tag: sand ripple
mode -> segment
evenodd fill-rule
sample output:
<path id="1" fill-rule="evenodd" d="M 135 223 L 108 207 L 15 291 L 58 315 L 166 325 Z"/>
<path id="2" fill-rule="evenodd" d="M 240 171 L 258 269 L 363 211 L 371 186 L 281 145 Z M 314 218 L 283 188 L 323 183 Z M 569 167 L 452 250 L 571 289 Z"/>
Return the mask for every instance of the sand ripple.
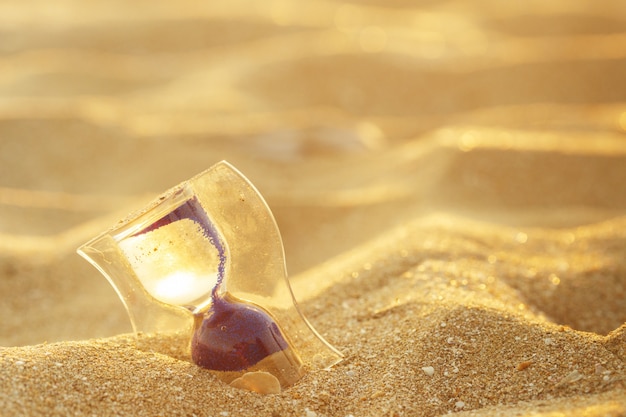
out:
<path id="1" fill-rule="evenodd" d="M 0 409 L 20 414 L 192 414 L 320 415 L 438 415 L 451 411 L 466 415 L 554 414 L 617 415 L 625 414 L 626 276 L 626 86 L 626 10 L 619 0 L 596 4 L 581 0 L 514 3 L 485 0 L 473 2 L 288 1 L 203 3 L 38 1 L 0 3 L 0 295 L 0 345 L 0 377 Z M 308 374 L 301 383 L 277 396 L 265 397 L 230 389 L 185 361 L 134 349 L 124 308 L 104 279 L 73 252 L 77 246 L 162 191 L 223 159 L 228 159 L 252 179 L 270 203 L 283 234 L 294 290 L 313 324 L 347 355 L 347 360 L 329 372 Z"/>

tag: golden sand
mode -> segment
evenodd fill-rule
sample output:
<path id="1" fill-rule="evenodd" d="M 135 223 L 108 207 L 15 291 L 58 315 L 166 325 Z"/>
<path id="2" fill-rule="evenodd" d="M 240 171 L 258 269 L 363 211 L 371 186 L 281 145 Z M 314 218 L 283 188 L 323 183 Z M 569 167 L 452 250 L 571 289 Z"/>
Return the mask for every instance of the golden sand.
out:
<path id="1" fill-rule="evenodd" d="M 66 1 L 53 3 L 8 1 L 0 5 L 0 290 L 0 415 L 291 416 L 436 416 L 453 412 L 460 416 L 625 416 L 626 412 L 626 136 L 626 11 L 620 1 L 595 4 L 580 0 L 512 4 L 508 2 L 293 2 L 205 4 L 190 2 L 114 3 Z M 173 346 L 170 356 L 137 348 L 123 306 L 105 279 L 73 252 L 77 247 L 170 187 L 225 158 L 255 182 L 273 210 L 283 236 L 293 289 L 307 318 L 347 358 L 329 370 L 310 372 L 282 393 L 263 395 L 234 388 L 183 359 Z M 171 340 L 155 338 L 155 351 L 168 351 Z"/>

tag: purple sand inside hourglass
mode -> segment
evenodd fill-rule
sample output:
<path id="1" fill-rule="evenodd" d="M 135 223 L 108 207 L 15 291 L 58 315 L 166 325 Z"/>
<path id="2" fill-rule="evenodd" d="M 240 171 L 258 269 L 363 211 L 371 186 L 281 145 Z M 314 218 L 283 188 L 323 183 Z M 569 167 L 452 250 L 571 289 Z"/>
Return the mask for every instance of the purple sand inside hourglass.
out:
<path id="1" fill-rule="evenodd" d="M 272 354 L 287 349 L 288 345 L 279 328 L 269 314 L 259 307 L 252 304 L 236 301 L 232 297 L 220 295 L 218 290 L 222 284 L 225 273 L 226 253 L 218 234 L 196 197 L 192 197 L 167 215 L 132 236 L 144 234 L 183 219 L 191 220 L 200 226 L 205 237 L 218 251 L 219 259 L 217 283 L 211 292 L 212 302 L 208 311 L 198 314 L 202 319 L 201 324 L 194 332 L 191 344 L 192 359 L 198 365 L 212 370 L 227 371 L 240 371 L 246 369 Z"/>

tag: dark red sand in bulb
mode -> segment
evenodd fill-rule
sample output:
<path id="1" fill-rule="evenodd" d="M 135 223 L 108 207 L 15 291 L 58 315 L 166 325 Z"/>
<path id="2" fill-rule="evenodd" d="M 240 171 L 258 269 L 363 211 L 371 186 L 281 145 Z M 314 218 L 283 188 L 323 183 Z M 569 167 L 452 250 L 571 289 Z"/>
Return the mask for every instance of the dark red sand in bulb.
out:
<path id="1" fill-rule="evenodd" d="M 204 314 L 202 323 L 195 331 L 192 339 L 191 352 L 193 361 L 198 365 L 208 369 L 222 371 L 239 371 L 247 369 L 273 353 L 286 349 L 288 345 L 275 322 L 268 313 L 256 306 L 239 302 L 233 302 L 218 298 L 214 302 L 210 310 Z"/>

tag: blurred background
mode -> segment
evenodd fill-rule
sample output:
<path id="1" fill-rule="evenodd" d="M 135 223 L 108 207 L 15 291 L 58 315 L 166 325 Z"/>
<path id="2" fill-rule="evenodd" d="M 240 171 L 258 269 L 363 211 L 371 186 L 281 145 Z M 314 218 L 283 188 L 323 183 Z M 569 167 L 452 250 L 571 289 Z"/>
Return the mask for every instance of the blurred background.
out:
<path id="1" fill-rule="evenodd" d="M 165 190 L 225 158 L 236 166 L 261 190 L 275 214 L 285 242 L 289 271 L 295 276 L 424 213 L 444 211 L 515 227 L 573 227 L 623 216 L 626 203 L 626 1 L 431 1 L 334 0 L 201 2 L 197 1 L 7 1 L 0 2 L 0 288 L 2 317 L 14 317 L 0 325 L 0 346 L 101 336 L 130 330 L 125 314 L 108 282 L 74 253 L 76 247 Z"/>

